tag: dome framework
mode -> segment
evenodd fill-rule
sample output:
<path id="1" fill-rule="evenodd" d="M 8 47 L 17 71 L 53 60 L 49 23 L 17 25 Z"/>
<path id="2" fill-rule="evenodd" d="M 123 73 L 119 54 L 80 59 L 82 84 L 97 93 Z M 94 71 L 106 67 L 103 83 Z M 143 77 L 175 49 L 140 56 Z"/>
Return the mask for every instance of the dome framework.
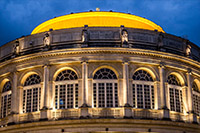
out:
<path id="1" fill-rule="evenodd" d="M 48 31 L 51 25 L 56 26 L 48 21 L 47 22 L 48 26 L 40 30 L 32 32 L 32 35 L 20 38 L 4 45 L 0 49 L 0 79 L 1 107 L 0 132 L 108 132 L 196 132 L 200 131 L 200 48 L 188 40 L 165 33 L 158 30 L 127 26 L 120 20 L 124 17 L 118 16 L 120 25 L 106 26 L 97 25 L 93 27 L 83 22 L 84 26 L 76 27 L 64 27 Z M 85 14 L 101 14 L 101 12 L 90 12 L 88 13 L 72 14 L 72 16 L 81 15 L 82 18 L 89 17 Z M 59 24 L 55 17 L 52 21 Z M 129 14 L 121 14 L 119 15 L 132 16 Z M 59 17 L 64 19 L 69 16 Z M 112 12 L 110 14 L 116 14 Z"/>

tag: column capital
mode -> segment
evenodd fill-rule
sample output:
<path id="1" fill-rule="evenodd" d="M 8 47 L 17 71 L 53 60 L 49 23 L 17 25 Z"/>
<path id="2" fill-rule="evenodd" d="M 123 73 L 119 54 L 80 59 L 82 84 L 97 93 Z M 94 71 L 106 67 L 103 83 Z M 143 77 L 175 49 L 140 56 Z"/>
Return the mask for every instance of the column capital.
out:
<path id="1" fill-rule="evenodd" d="M 86 60 L 82 61 L 81 60 L 81 64 L 85 64 L 83 63 L 88 64 L 88 61 Z"/>
<path id="2" fill-rule="evenodd" d="M 42 66 L 43 68 L 46 67 L 50 67 L 51 65 L 52 64 L 47 64 L 49 63 L 45 64 Z"/>
<path id="3" fill-rule="evenodd" d="M 161 68 L 165 68 L 165 63 L 164 62 L 160 62 L 159 66 L 157 67 Z"/>
<path id="4" fill-rule="evenodd" d="M 123 58 L 122 62 L 123 64 L 128 63 L 129 65 L 129 60 L 130 62 L 129 58 L 125 58 L 127 57 Z"/>
<path id="5" fill-rule="evenodd" d="M 88 59 L 86 57 L 82 57 L 81 60 L 81 64 L 84 63 L 88 63 Z"/>
<path id="6" fill-rule="evenodd" d="M 188 68 L 187 69 L 187 74 L 191 74 L 190 75 L 192 74 L 192 69 Z"/>
<path id="7" fill-rule="evenodd" d="M 129 61 L 123 61 L 122 64 L 125 65 L 125 64 L 129 65 L 130 64 Z"/>
<path id="8" fill-rule="evenodd" d="M 18 74 L 20 72 L 15 68 L 11 70 L 11 73 L 14 74 L 14 73 Z"/>

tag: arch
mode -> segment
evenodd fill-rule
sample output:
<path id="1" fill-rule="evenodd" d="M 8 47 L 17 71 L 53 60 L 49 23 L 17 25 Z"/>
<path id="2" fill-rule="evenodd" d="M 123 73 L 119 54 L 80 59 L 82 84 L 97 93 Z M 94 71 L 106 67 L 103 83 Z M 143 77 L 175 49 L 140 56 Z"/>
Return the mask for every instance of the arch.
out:
<path id="1" fill-rule="evenodd" d="M 113 71 L 116 76 L 116 80 L 117 78 L 118 80 L 119 74 L 114 68 L 110 66 L 104 65 L 105 66 L 101 66 L 95 69 L 92 74 L 92 78 L 94 78 L 94 76 L 98 70 L 99 71 L 101 69 L 105 69 L 103 68 L 108 69 L 109 69 Z"/>
<path id="2" fill-rule="evenodd" d="M 6 78 L 2 80 L 0 86 L 1 90 L 0 88 L 1 92 L 0 90 L 1 94 L 3 92 L 3 88 L 6 82 L 11 81 L 7 78 Z M 11 82 L 11 84 L 12 84 L 12 83 Z"/>
<path id="3" fill-rule="evenodd" d="M 135 80 L 148 81 L 153 81 L 153 78 L 152 77 L 147 71 L 143 70 L 139 70 L 137 71 L 136 71 L 133 75 L 132 79 Z"/>
<path id="4" fill-rule="evenodd" d="M 11 83 L 12 82 L 9 81 L 5 82 L 5 83 L 3 87 L 2 92 L 3 93 L 4 92 L 11 91 L 12 87 Z"/>
<path id="5" fill-rule="evenodd" d="M 151 68 L 144 67 L 140 67 L 136 69 L 133 73 L 132 78 L 133 76 L 137 71 L 141 70 L 145 71 L 150 74 L 151 78 L 152 76 L 153 81 L 156 81 L 157 80 L 156 75 L 153 71 L 154 70 L 149 69 Z"/>
<path id="6" fill-rule="evenodd" d="M 197 79 L 195 79 L 193 83 L 194 84 L 195 83 L 197 87 L 199 93 L 200 91 L 200 81 Z"/>
<path id="7" fill-rule="evenodd" d="M 40 84 L 41 80 L 40 76 L 37 74 L 32 74 L 30 75 L 26 78 L 26 79 L 24 83 L 24 86 L 32 85 L 36 84 Z"/>
<path id="8" fill-rule="evenodd" d="M 183 86 L 185 83 L 183 76 L 179 73 L 177 72 L 172 72 L 170 73 L 169 73 L 166 79 L 166 83 L 168 79 L 168 77 L 171 75 L 175 75 L 173 76 L 177 77 L 178 81 L 179 79 L 180 85 L 181 86 Z"/>
<path id="9" fill-rule="evenodd" d="M 77 74 L 73 71 L 68 69 L 66 70 L 64 70 L 59 73 L 56 78 L 56 81 L 60 81 L 69 80 L 77 80 L 78 78 Z"/>
<path id="10" fill-rule="evenodd" d="M 61 67 L 63 68 L 59 68 L 54 74 L 53 77 L 53 81 L 56 81 L 56 79 L 60 72 L 61 73 L 63 71 L 67 70 L 71 70 L 72 71 L 77 75 L 77 79 L 79 79 L 79 76 L 76 70 L 70 67 Z"/>
<path id="11" fill-rule="evenodd" d="M 117 79 L 117 77 L 115 73 L 110 69 L 106 68 L 102 68 L 97 71 L 96 72 L 94 75 L 93 79 Z"/>
<path id="12" fill-rule="evenodd" d="M 39 76 L 41 80 L 42 83 L 43 78 L 42 74 L 38 71 L 34 70 L 36 71 L 28 71 L 27 73 L 27 71 L 22 74 L 19 79 L 20 81 L 20 85 L 23 86 L 24 86 L 24 84 L 27 78 L 31 75 L 35 74 Z"/>

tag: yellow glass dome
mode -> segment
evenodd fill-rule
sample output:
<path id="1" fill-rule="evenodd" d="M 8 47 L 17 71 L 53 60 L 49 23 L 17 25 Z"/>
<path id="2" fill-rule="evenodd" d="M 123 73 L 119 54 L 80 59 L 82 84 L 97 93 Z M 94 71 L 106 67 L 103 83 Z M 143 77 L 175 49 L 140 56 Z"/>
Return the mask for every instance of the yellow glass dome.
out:
<path id="1" fill-rule="evenodd" d="M 50 29 L 56 30 L 70 28 L 84 27 L 84 25 L 88 25 L 90 27 L 119 27 L 122 25 L 129 28 L 134 28 L 150 30 L 156 30 L 160 32 L 164 32 L 162 28 L 158 25 L 151 21 L 141 17 L 129 14 L 114 12 L 81 12 L 83 13 L 78 13 L 66 15 L 51 19 L 39 25 L 33 30 L 31 34 L 35 34 L 47 31 Z"/>

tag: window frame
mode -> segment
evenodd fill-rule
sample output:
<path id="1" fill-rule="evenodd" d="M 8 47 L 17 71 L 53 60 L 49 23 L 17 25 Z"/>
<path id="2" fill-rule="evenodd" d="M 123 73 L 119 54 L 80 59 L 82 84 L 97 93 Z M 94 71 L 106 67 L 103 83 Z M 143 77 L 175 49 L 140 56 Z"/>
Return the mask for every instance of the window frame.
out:
<path id="1" fill-rule="evenodd" d="M 12 96 L 12 85 L 10 81 L 8 80 L 8 81 L 7 80 L 3 86 L 1 94 L 1 112 L 0 117 L 3 118 L 8 116 L 11 112 L 11 106 L 12 102 L 11 104 L 12 100 L 11 98 Z M 10 82 L 11 88 L 10 90 L 3 92 L 4 89 L 4 85 L 5 86 L 7 82 Z M 6 102 L 6 109 L 4 107 L 5 103 L 4 105 L 5 102 L 4 101 L 5 97 L 7 97 Z M 5 117 L 4 115 L 4 111 L 2 110 L 6 110 L 6 112 Z M 10 97 L 10 102 L 8 98 L 8 97 Z M 10 103 L 10 104 L 7 103 L 11 102 Z"/>
<path id="2" fill-rule="evenodd" d="M 110 108 L 114 108 L 119 106 L 119 101 L 118 99 L 119 95 L 118 97 L 119 92 L 118 94 L 119 90 L 118 79 L 93 79 L 92 86 L 93 91 L 92 92 L 92 101 L 93 99 L 92 106 L 94 108 Z M 107 107 L 107 101 L 108 103 L 107 98 L 107 85 L 106 85 L 107 83 L 111 83 L 112 85 L 112 99 L 113 107 Z M 104 84 L 104 107 L 99 107 L 99 83 L 100 83 Z M 95 107 L 94 100 L 95 99 L 94 94 L 94 84 L 96 84 L 96 107 Z M 114 84 L 117 84 L 117 99 L 116 97 L 116 93 L 115 95 L 116 87 L 115 89 L 116 85 Z M 116 102 L 117 100 L 117 104 L 116 106 Z"/>
<path id="3" fill-rule="evenodd" d="M 134 105 L 136 106 L 132 108 L 145 109 L 155 109 L 155 91 L 154 82 L 150 81 L 137 80 L 133 80 L 132 78 L 131 90 L 132 88 L 132 96 L 131 94 L 132 98 L 133 102 L 132 100 L 133 107 Z M 138 108 L 138 99 L 137 94 L 138 96 L 137 89 L 137 85 L 142 85 L 143 103 L 143 108 Z M 150 103 L 150 108 L 145 108 L 145 97 L 144 92 L 145 94 L 144 89 L 145 89 L 144 85 L 149 85 L 149 89 Z M 133 90 L 135 87 L 135 105 L 134 103 Z M 153 94 L 154 94 L 152 97 L 152 86 L 153 88 Z M 135 86 L 133 89 L 133 85 Z M 154 98 L 154 99 L 152 98 L 153 96 Z"/>
<path id="4" fill-rule="evenodd" d="M 183 102 L 183 91 L 182 87 L 177 85 L 173 85 L 168 83 L 168 95 L 169 101 L 168 99 L 169 107 L 170 111 L 173 111 L 182 113 L 184 109 Z M 177 105 L 176 100 L 176 92 L 174 91 L 178 90 L 179 94 L 180 109 L 180 111 L 177 111 L 177 106 L 176 103 Z M 171 110 L 171 105 L 170 100 L 171 102 L 170 92 L 170 88 L 173 89 L 173 94 L 174 106 L 174 110 Z"/>

